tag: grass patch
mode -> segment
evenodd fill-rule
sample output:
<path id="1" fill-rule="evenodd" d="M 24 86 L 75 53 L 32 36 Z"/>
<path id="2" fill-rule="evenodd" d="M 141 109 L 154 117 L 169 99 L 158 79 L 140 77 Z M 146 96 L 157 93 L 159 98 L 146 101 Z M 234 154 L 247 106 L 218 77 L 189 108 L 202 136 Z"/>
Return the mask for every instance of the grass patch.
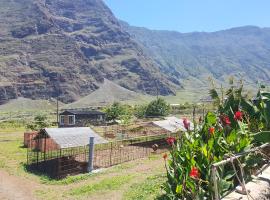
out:
<path id="1" fill-rule="evenodd" d="M 126 175 L 124 176 L 119 176 L 108 178 L 106 178 L 101 181 L 97 183 L 85 185 L 77 188 L 72 189 L 69 193 L 69 194 L 73 196 L 77 196 L 88 195 L 93 193 L 111 190 L 116 190 L 120 188 L 123 185 L 130 181 L 130 180 L 134 177 L 130 175 Z"/>
<path id="2" fill-rule="evenodd" d="M 5 167 L 5 163 L 1 160 L 0 161 L 0 168 L 4 168 Z"/>
<path id="3" fill-rule="evenodd" d="M 143 183 L 134 183 L 126 193 L 125 191 L 124 198 L 126 200 L 147 200 L 158 199 L 162 199 L 161 195 L 161 186 L 165 181 L 166 178 L 164 174 L 158 174 L 160 175 L 151 176 L 146 179 Z"/>
<path id="4" fill-rule="evenodd" d="M 47 176 L 40 176 L 41 180 L 42 185 L 43 184 L 52 185 L 68 185 L 74 183 L 80 182 L 81 181 L 86 180 L 91 177 L 93 177 L 99 174 L 92 174 L 88 173 L 90 174 L 84 174 L 73 176 L 69 176 L 63 179 L 59 180 L 53 179 Z"/>
<path id="5" fill-rule="evenodd" d="M 58 199 L 57 193 L 55 193 L 55 191 L 49 188 L 45 189 L 47 190 L 36 190 L 34 193 L 37 198 L 38 196 L 38 199 L 45 200 L 54 200 Z"/>

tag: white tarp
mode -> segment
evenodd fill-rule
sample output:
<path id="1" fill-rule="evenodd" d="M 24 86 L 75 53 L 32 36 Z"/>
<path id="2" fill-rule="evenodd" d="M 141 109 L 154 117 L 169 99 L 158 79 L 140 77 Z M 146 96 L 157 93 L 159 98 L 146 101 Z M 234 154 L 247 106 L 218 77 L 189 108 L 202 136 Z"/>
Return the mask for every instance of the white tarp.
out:
<path id="1" fill-rule="evenodd" d="M 175 118 L 177 117 L 166 117 L 165 120 L 157 121 L 153 121 L 154 124 L 158 126 L 171 132 L 183 131 L 187 131 L 184 126 L 183 119 Z M 190 129 L 193 130 L 193 122 L 192 124 L 189 120 L 188 122 L 190 123 Z"/>

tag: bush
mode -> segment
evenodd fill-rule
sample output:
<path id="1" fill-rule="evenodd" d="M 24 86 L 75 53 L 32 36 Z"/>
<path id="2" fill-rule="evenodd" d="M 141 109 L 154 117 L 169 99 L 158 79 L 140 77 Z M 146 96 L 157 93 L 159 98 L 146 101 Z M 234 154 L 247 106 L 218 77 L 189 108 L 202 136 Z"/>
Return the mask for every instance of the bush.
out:
<path id="1" fill-rule="evenodd" d="M 109 121 L 113 121 L 120 120 L 125 124 L 129 123 L 132 117 L 132 108 L 130 106 L 126 105 L 121 105 L 120 103 L 116 102 L 110 106 L 106 108 L 105 107 L 105 111 L 106 119 Z"/>
<path id="2" fill-rule="evenodd" d="M 147 106 L 143 105 L 137 105 L 136 107 L 135 105 L 134 112 L 134 116 L 140 119 L 144 118 L 146 116 L 146 112 Z"/>
<path id="3" fill-rule="evenodd" d="M 36 116 L 35 115 L 34 121 L 32 123 L 28 123 L 26 126 L 27 129 L 34 130 L 39 130 L 43 128 L 45 128 L 51 125 L 49 124 L 51 123 L 49 123 L 47 115 L 44 115 L 40 114 Z"/>
<path id="4" fill-rule="evenodd" d="M 152 100 L 154 101 L 150 102 L 146 109 L 146 113 L 145 111 L 146 116 L 153 117 L 167 116 L 169 114 L 170 110 L 170 105 L 166 103 L 167 102 L 163 99 L 159 98 L 156 100 Z"/>

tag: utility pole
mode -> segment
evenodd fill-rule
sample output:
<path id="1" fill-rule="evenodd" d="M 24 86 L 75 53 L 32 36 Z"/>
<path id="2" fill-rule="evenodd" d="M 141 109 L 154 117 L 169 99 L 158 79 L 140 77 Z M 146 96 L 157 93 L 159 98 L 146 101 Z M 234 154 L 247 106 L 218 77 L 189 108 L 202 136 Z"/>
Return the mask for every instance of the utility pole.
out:
<path id="1" fill-rule="evenodd" d="M 56 105 L 57 103 L 56 107 L 57 105 L 57 112 L 56 110 L 57 118 L 57 125 L 59 128 L 59 97 L 60 89 L 59 80 L 59 76 L 57 73 L 57 89 L 56 87 L 57 92 L 57 96 L 56 101 L 57 99 Z"/>
<path id="2" fill-rule="evenodd" d="M 156 97 L 158 100 L 159 96 L 159 90 L 157 82 L 157 80 L 155 80 L 156 93 Z"/>

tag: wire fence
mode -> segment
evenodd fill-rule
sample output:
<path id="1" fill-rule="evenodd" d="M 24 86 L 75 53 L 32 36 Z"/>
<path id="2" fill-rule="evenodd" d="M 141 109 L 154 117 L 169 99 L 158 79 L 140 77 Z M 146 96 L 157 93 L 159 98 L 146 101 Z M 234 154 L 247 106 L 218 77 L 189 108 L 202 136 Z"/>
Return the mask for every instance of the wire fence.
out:
<path id="1" fill-rule="evenodd" d="M 50 138 L 37 136 L 31 136 L 27 142 L 28 149 L 27 152 L 27 167 L 29 171 L 45 174 L 53 178 L 63 178 L 69 175 L 73 175 L 87 172 L 88 161 L 89 157 L 89 146 L 84 146 L 62 149 Z M 179 133 L 177 134 L 166 134 L 154 136 L 148 136 L 129 139 L 100 144 L 96 144 L 94 147 L 94 158 L 93 163 L 94 169 L 105 168 L 129 161 L 147 157 L 153 154 L 159 154 L 168 150 L 166 139 L 169 136 L 179 137 Z"/>

